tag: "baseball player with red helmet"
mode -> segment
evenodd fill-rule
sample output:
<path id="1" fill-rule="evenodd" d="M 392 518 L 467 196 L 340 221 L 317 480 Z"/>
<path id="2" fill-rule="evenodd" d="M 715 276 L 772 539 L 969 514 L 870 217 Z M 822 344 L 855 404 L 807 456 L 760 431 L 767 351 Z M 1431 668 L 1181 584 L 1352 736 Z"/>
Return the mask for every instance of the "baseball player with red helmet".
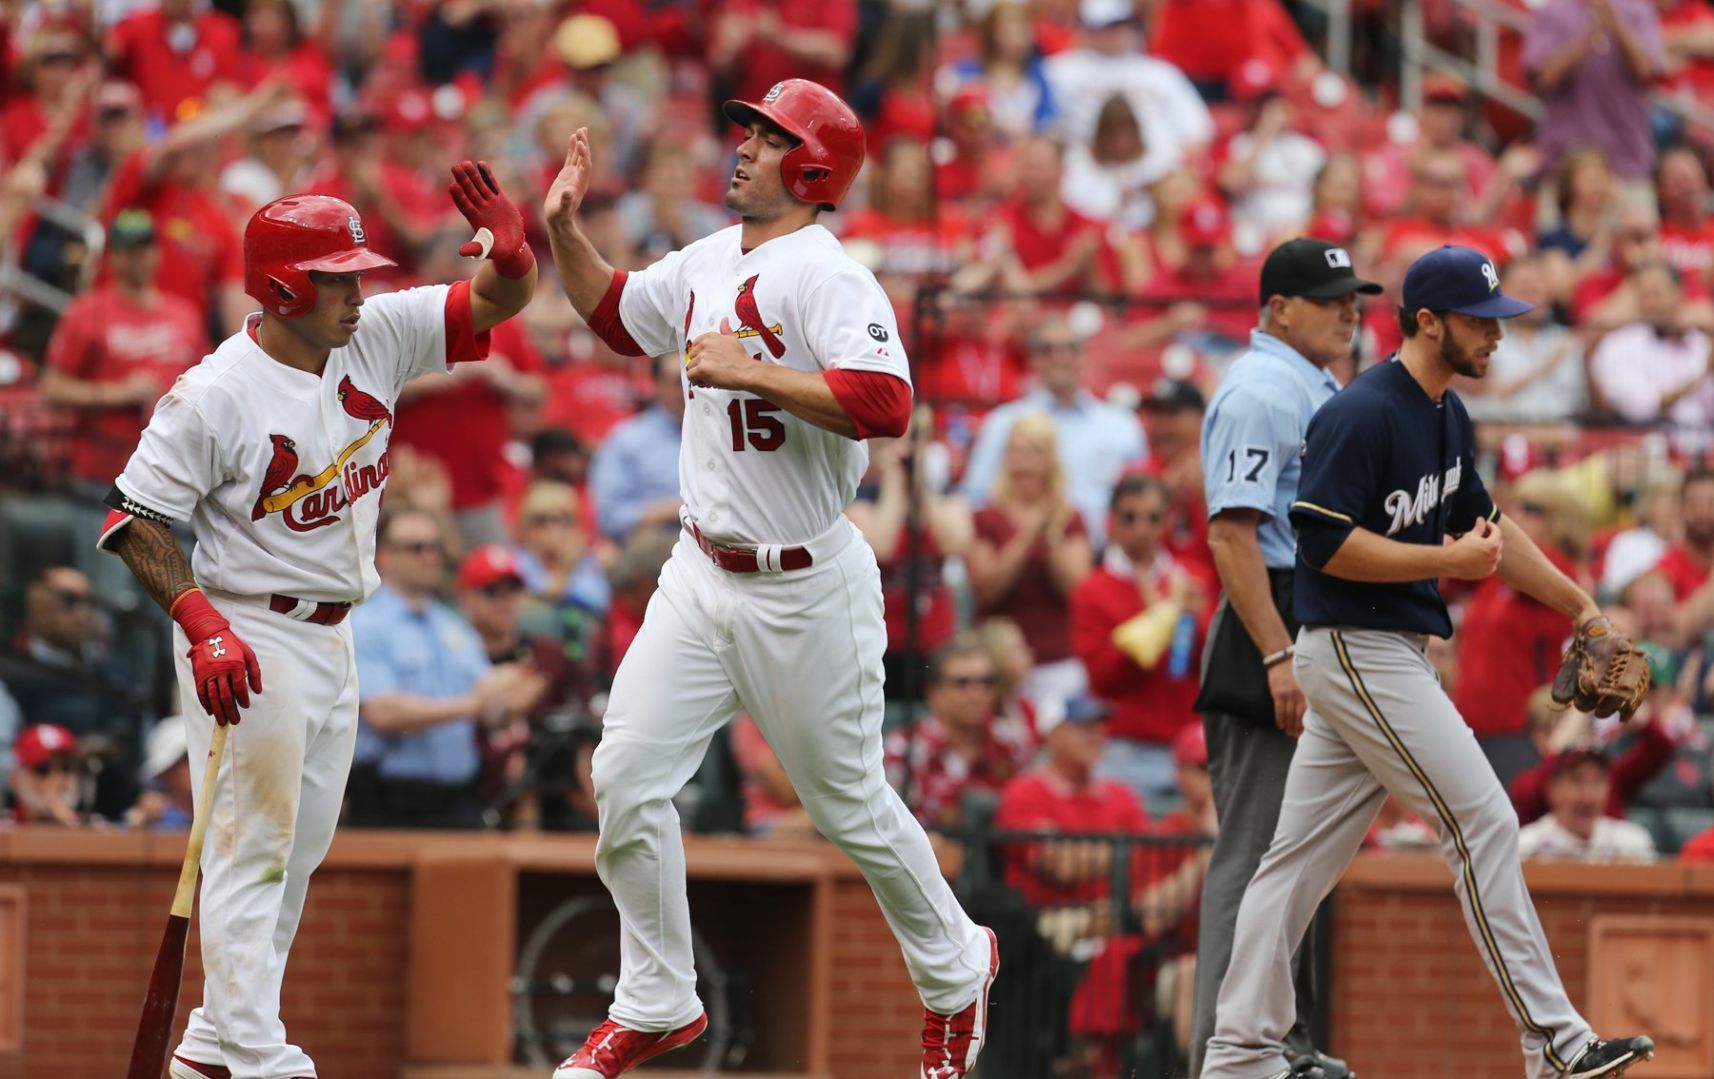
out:
<path id="1" fill-rule="evenodd" d="M 886 640 L 877 561 L 844 512 L 867 465 L 867 437 L 902 437 L 911 412 L 909 368 L 888 297 L 817 220 L 820 210 L 836 208 L 864 162 L 864 133 L 849 106 L 822 86 L 796 79 L 778 83 L 758 102 L 727 101 L 724 112 L 744 130 L 725 201 L 742 221 L 629 275 L 601 259 L 576 222 L 592 168 L 587 132 L 578 130 L 544 204 L 557 268 L 567 295 L 592 328 L 619 352 L 654 355 L 683 353 L 686 403 L 680 461 L 683 530 L 638 634 L 617 672 L 593 769 L 601 825 L 595 862 L 621 913 L 621 974 L 609 1017 L 555 1073 L 555 1079 L 610 1079 L 701 1034 L 708 1022 L 696 994 L 682 842 L 671 799 L 696 770 L 712 737 L 739 708 L 749 712 L 781 761 L 819 831 L 853 857 L 873 887 L 925 1004 L 921 1077 L 947 1079 L 969 1073 L 985 1038 L 988 993 L 999 963 L 995 939 L 962 911 L 943 877 L 925 833 L 885 781 L 882 762 L 882 658 Z"/>
<path id="2" fill-rule="evenodd" d="M 291 196 L 269 203 L 250 218 L 244 239 L 246 289 L 263 310 L 177 381 L 160 403 L 114 488 L 100 546 L 118 554 L 172 619 L 191 759 L 206 757 L 216 724 L 244 724 L 230 733 L 213 804 L 195 807 L 210 822 L 202 855 L 201 942 L 206 984 L 169 1069 L 174 1079 L 291 1079 L 316 1075 L 310 1056 L 288 1041 L 279 1014 L 282 977 L 311 874 L 331 843 L 353 752 L 359 703 L 348 612 L 377 586 L 374 552 L 395 401 L 410 378 L 485 357 L 489 330 L 522 309 L 533 294 L 536 272 L 518 210 L 500 190 L 486 165 L 463 162 L 452 169 L 451 197 L 477 233 L 460 253 L 488 260 L 473 280 L 364 298 L 362 273 L 393 264 L 369 248 L 362 222 L 350 204 L 328 196 Z M 169 529 L 188 520 L 197 542 L 188 562 Z"/>

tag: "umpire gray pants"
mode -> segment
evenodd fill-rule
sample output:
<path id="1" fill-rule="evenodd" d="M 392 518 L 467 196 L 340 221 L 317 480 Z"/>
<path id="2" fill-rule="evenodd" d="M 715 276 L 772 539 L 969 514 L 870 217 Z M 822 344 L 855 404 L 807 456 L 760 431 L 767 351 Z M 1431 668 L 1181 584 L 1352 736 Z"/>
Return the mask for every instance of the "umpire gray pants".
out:
<path id="1" fill-rule="evenodd" d="M 1389 792 L 1437 829 L 1472 938 L 1521 1032 L 1528 1077 L 1546 1079 L 1560 1075 L 1593 1034 L 1566 995 L 1526 888 L 1517 846 L 1518 822 L 1512 805 L 1466 724 L 1441 689 L 1422 636 L 1382 631 L 1306 628 L 1299 633 L 1293 667 L 1310 706 L 1290 769 L 1278 829 L 1240 905 L 1230 970 L 1219 993 L 1215 1033 L 1208 1046 L 1201 1079 L 1269 1079 L 1286 1069 L 1282 1042 L 1296 1015 L 1289 961 L 1318 905 L 1337 883 Z"/>
<path id="2" fill-rule="evenodd" d="M 1201 895 L 1189 1077 L 1199 1076 L 1207 1043 L 1214 1032 L 1217 997 L 1232 954 L 1234 930 L 1242 897 L 1274 837 L 1296 741 L 1276 726 L 1241 717 L 1212 713 L 1203 717 L 1208 746 L 1210 777 L 1219 825 Z M 1293 962 L 1297 1015 L 1306 1018 L 1313 1013 L 1312 938 L 1308 938 Z M 1286 1040 L 1296 1051 L 1307 1051 L 1311 1044 L 1304 1022 L 1300 1020 Z"/>

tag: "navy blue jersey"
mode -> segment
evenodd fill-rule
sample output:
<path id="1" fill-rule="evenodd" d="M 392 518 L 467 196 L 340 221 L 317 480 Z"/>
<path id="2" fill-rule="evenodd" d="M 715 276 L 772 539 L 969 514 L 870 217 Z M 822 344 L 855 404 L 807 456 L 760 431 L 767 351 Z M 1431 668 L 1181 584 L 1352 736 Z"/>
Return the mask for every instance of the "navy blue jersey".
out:
<path id="1" fill-rule="evenodd" d="M 1328 575 L 1320 567 L 1355 526 L 1399 542 L 1439 547 L 1445 535 L 1466 533 L 1479 518 L 1497 519 L 1498 513 L 1475 468 L 1472 425 L 1463 403 L 1448 389 L 1439 403 L 1431 399 L 1396 357 L 1362 374 L 1319 409 L 1306 429 L 1301 484 L 1290 515 L 1300 535 L 1294 587 L 1294 613 L 1302 624 L 1358 627 L 1451 636 L 1451 624 L 1435 580 L 1382 584 L 1351 581 Z"/>

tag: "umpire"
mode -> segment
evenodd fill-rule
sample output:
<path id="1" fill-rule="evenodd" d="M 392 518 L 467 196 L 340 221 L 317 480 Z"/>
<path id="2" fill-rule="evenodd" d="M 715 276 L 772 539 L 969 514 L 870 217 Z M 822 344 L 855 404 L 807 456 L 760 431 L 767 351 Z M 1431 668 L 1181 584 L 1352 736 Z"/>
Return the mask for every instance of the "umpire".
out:
<path id="1" fill-rule="evenodd" d="M 1223 591 L 1203 660 L 1203 682 L 1196 706 L 1203 717 L 1219 828 L 1202 895 L 1191 1050 L 1191 1078 L 1200 1076 L 1207 1041 L 1213 1032 L 1219 987 L 1229 964 L 1240 899 L 1275 834 L 1287 775 L 1306 707 L 1290 661 L 1297 626 L 1290 609 L 1295 546 L 1288 510 L 1297 493 L 1303 437 L 1313 413 L 1340 388 L 1327 367 L 1349 356 L 1358 319 L 1357 294 L 1380 294 L 1381 286 L 1357 277 L 1347 250 L 1322 241 L 1296 238 L 1270 251 L 1261 271 L 1259 327 L 1252 332 L 1250 349 L 1231 364 L 1209 405 L 1200 435 L 1211 548 Z M 1343 1063 L 1317 1052 L 1305 1026 L 1314 1004 L 1309 966 L 1314 947 L 1307 938 L 1297 961 L 1298 1023 L 1286 1041 L 1295 1076 L 1311 1079 L 1345 1079 L 1350 1073 Z"/>

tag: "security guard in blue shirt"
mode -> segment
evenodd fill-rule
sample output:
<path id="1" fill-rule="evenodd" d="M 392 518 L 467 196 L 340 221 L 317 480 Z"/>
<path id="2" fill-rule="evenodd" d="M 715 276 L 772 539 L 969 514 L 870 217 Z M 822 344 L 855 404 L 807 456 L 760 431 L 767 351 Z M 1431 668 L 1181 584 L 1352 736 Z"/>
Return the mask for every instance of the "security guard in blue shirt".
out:
<path id="1" fill-rule="evenodd" d="M 1275 248 L 1264 262 L 1260 283 L 1261 317 L 1249 351 L 1232 363 L 1205 412 L 1201 445 L 1210 545 L 1224 592 L 1205 651 L 1202 686 L 1197 704 L 1207 735 L 1211 784 L 1220 825 L 1201 899 L 1190 1074 L 1197 1076 L 1207 1039 L 1213 1034 L 1216 998 L 1231 955 L 1232 933 L 1240 900 L 1275 831 L 1289 766 L 1305 705 L 1286 657 L 1296 628 L 1290 605 L 1296 543 L 1289 514 L 1299 489 L 1301 444 L 1312 414 L 1340 388 L 1328 367 L 1349 358 L 1357 322 L 1357 295 L 1380 293 L 1380 286 L 1356 276 L 1347 250 L 1323 241 L 1297 238 Z M 1348 1068 L 1314 1049 L 1306 1026 L 1314 1010 L 1313 948 L 1305 947 L 1298 965 L 1298 1024 L 1286 1042 L 1315 1079 L 1347 1079 Z"/>
<path id="2" fill-rule="evenodd" d="M 1290 515 L 1300 535 L 1292 606 L 1302 622 L 1292 662 L 1309 706 L 1287 779 L 1277 832 L 1241 901 L 1229 971 L 1220 991 L 1214 1035 L 1207 1048 L 1201 1079 L 1281 1079 L 1295 1074 L 1284 1041 L 1297 1015 L 1291 973 L 1282 958 L 1296 948 L 1318 905 L 1345 869 L 1389 793 L 1436 828 L 1475 944 L 1521 1031 L 1528 1079 L 1612 1077 L 1653 1054 L 1646 1036 L 1599 1040 L 1569 1001 L 1527 891 L 1518 854 L 1518 820 L 1510 800 L 1426 657 L 1428 636 L 1450 636 L 1451 626 L 1436 583 L 1443 576 L 1477 581 L 1497 572 L 1508 585 L 1568 615 L 1567 633 L 1600 614 L 1591 597 L 1550 563 L 1518 525 L 1500 516 L 1476 472 L 1471 422 L 1450 383 L 1454 375 L 1481 378 L 1503 333 L 1500 320 L 1530 311 L 1530 305 L 1503 295 L 1492 262 L 1474 249 L 1446 246 L 1422 256 L 1407 270 L 1398 316 L 1405 341 L 1397 356 L 1366 372 L 1319 410 L 1306 432 L 1302 481 Z"/>

